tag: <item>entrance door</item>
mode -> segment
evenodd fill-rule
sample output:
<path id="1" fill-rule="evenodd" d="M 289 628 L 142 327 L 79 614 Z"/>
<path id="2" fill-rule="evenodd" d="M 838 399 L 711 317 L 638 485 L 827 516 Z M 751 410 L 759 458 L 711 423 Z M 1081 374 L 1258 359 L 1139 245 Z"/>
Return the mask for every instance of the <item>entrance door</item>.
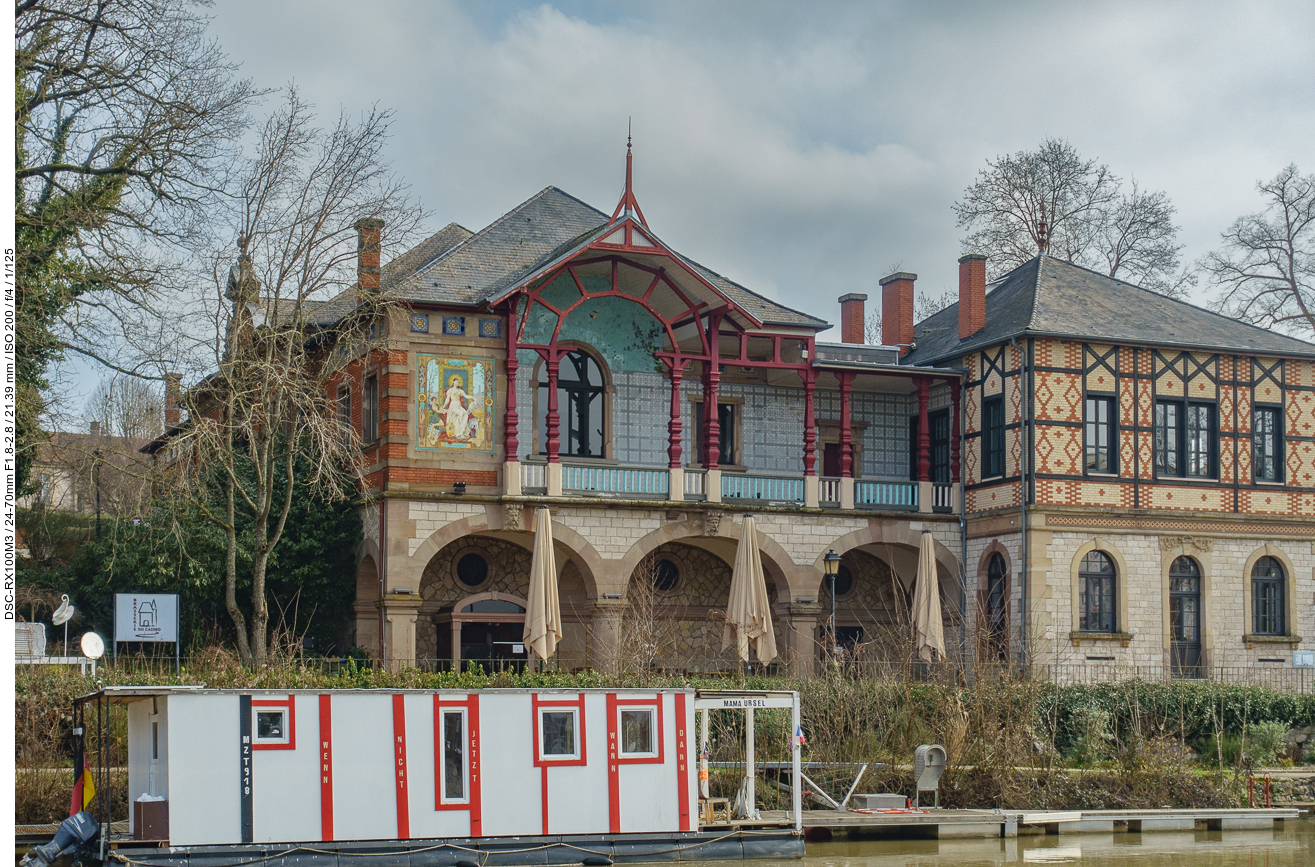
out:
<path id="1" fill-rule="evenodd" d="M 1202 677 L 1201 656 L 1200 570 L 1194 559 L 1181 555 L 1170 566 L 1170 606 L 1171 672 L 1174 677 L 1197 678 Z"/>
<path id="2" fill-rule="evenodd" d="M 486 671 L 519 670 L 523 668 L 527 657 L 523 637 L 524 623 L 466 623 L 461 624 L 461 659 L 466 663 L 476 663 L 482 665 Z"/>

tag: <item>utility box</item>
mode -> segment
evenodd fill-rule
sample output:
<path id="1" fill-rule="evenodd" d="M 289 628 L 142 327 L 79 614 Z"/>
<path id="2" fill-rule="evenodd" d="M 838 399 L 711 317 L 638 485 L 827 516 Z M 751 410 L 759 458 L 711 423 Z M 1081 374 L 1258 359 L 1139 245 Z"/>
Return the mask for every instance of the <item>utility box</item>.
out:
<path id="1" fill-rule="evenodd" d="M 867 794 L 858 794 L 853 797 L 859 809 L 878 810 L 906 810 L 909 805 L 909 800 L 905 795 L 894 793 L 871 793 Z"/>
<path id="2" fill-rule="evenodd" d="M 169 839 L 169 824 L 168 801 L 162 800 L 138 801 L 133 803 L 133 839 L 141 841 L 163 841 Z"/>
<path id="3" fill-rule="evenodd" d="M 918 746 L 915 752 L 914 765 L 915 791 L 915 806 L 920 805 L 921 793 L 930 790 L 934 795 L 934 805 L 939 807 L 939 781 L 946 768 L 947 756 L 945 749 L 939 744 L 925 745 Z"/>

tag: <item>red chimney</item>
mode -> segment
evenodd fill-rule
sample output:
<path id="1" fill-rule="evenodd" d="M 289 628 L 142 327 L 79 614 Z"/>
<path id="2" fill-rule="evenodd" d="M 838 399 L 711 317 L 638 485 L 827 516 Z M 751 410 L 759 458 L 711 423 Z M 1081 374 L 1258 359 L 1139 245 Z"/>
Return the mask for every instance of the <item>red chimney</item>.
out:
<path id="1" fill-rule="evenodd" d="M 841 342 L 851 344 L 866 344 L 865 327 L 865 303 L 868 295 L 855 293 L 843 295 L 838 299 L 841 306 Z"/>
<path id="2" fill-rule="evenodd" d="M 981 330 L 986 325 L 985 312 L 985 273 L 986 257 L 979 254 L 969 254 L 959 258 L 959 296 L 958 300 L 959 334 L 960 341 L 967 338 Z"/>
<path id="3" fill-rule="evenodd" d="M 883 345 L 899 347 L 899 353 L 901 357 L 911 351 L 914 340 L 914 284 L 918 275 L 907 272 L 897 272 L 879 280 L 882 290 L 882 328 L 881 337 Z"/>
<path id="4" fill-rule="evenodd" d="M 354 227 L 358 233 L 358 287 L 363 291 L 379 290 L 381 283 L 381 233 L 384 223 L 380 218 L 362 218 L 355 222 Z"/>
<path id="5" fill-rule="evenodd" d="M 165 430 L 179 426 L 181 419 L 180 405 L 181 393 L 181 376 L 176 373 L 167 373 L 165 377 Z"/>

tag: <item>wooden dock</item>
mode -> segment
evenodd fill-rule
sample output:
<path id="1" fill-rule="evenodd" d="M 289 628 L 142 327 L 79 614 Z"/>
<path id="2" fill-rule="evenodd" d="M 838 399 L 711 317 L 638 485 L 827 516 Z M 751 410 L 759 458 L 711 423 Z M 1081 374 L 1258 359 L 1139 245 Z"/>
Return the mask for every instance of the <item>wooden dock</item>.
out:
<path id="1" fill-rule="evenodd" d="M 1218 831 L 1271 829 L 1286 820 L 1297 820 L 1303 812 L 1296 808 L 1263 809 L 1109 810 L 1082 811 L 972 810 L 874 811 L 808 810 L 802 815 L 807 840 L 823 841 L 842 835 L 852 839 L 871 837 L 944 838 L 967 837 L 1013 837 L 1031 834 L 1060 835 L 1092 833 L 1179 831 Z M 778 814 L 763 813 L 763 820 L 776 819 Z"/>

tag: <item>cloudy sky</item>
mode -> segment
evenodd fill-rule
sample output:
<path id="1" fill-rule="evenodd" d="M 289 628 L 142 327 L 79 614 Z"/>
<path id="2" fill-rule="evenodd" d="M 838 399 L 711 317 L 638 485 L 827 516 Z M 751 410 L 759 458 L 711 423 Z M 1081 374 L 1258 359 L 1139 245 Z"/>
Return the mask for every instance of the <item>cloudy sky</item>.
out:
<path id="1" fill-rule="evenodd" d="M 397 111 L 390 157 L 433 215 L 433 229 L 454 220 L 476 230 L 550 183 L 610 212 L 621 190 L 627 117 L 634 118 L 637 194 L 653 229 L 675 248 L 777 300 L 837 320 L 836 297 L 854 291 L 877 293 L 877 280 L 895 266 L 917 272 L 921 291 L 936 295 L 955 285 L 960 236 L 950 207 L 989 157 L 1034 147 L 1046 136 L 1059 136 L 1146 188 L 1165 190 L 1176 205 L 1189 259 L 1208 251 L 1231 219 L 1260 205 L 1253 184 L 1290 162 L 1315 172 L 1315 3 L 1031 2 L 1000 3 L 446 2 L 439 0 L 217 0 L 213 32 L 247 75 L 268 87 L 294 81 L 325 116 L 379 104 Z"/>
<path id="2" fill-rule="evenodd" d="M 867 291 L 877 301 L 877 280 L 897 267 L 919 273 L 919 291 L 936 296 L 955 285 L 960 237 L 951 206 L 990 157 L 1035 147 L 1046 136 L 1061 137 L 1147 189 L 1165 190 L 1176 205 L 1187 260 L 1206 253 L 1232 219 L 1261 206 L 1253 185 L 1291 162 L 1315 172 L 1315 3 L 1304 2 L 800 2 L 451 2 L 436 0 L 215 0 L 212 31 L 246 75 L 268 88 L 294 81 L 327 120 L 377 104 L 396 111 L 390 157 L 432 214 L 431 229 L 455 221 L 477 230 L 547 185 L 555 185 L 609 212 L 621 192 L 627 118 L 634 118 L 637 194 L 653 229 L 676 249 L 770 297 L 837 322 L 839 294 Z"/>

